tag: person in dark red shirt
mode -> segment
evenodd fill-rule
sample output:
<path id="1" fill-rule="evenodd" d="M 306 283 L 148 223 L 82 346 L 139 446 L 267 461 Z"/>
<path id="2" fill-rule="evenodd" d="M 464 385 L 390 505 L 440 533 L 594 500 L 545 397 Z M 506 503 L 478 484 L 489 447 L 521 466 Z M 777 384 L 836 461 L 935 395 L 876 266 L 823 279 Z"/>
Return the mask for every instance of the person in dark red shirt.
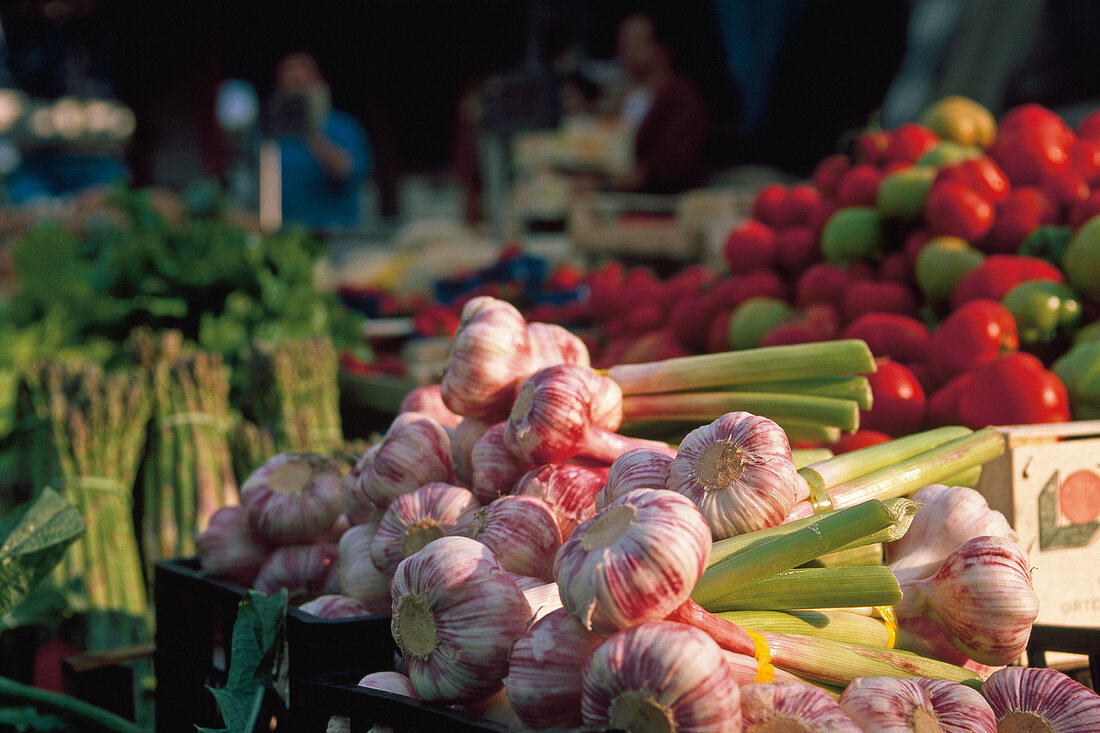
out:
<path id="1" fill-rule="evenodd" d="M 633 83 L 623 102 L 622 115 L 635 129 L 635 167 L 617 178 L 612 182 L 617 189 L 652 193 L 677 193 L 702 183 L 705 176 L 704 152 L 710 127 L 703 101 L 694 84 L 674 71 L 672 65 L 672 49 L 662 37 L 653 17 L 645 13 L 636 13 L 625 18 L 619 26 L 616 49 L 616 56 Z"/>

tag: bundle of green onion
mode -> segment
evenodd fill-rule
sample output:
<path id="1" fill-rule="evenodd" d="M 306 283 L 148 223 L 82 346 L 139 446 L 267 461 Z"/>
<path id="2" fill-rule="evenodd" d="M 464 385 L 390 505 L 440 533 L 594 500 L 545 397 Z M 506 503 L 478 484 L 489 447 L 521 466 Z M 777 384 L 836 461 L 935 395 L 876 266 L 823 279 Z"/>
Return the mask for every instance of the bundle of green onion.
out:
<path id="1" fill-rule="evenodd" d="M 105 649 L 134 643 L 148 638 L 146 590 L 132 516 L 133 487 L 145 444 L 152 401 L 147 382 L 130 372 L 105 373 L 101 366 L 88 362 L 39 364 L 25 371 L 21 403 L 26 424 L 31 424 L 29 465 L 33 491 L 39 492 L 51 486 L 77 507 L 86 520 L 87 534 L 70 548 L 55 574 L 62 588 L 82 588 L 81 596 L 73 599 L 73 610 L 83 611 L 85 649 Z"/>

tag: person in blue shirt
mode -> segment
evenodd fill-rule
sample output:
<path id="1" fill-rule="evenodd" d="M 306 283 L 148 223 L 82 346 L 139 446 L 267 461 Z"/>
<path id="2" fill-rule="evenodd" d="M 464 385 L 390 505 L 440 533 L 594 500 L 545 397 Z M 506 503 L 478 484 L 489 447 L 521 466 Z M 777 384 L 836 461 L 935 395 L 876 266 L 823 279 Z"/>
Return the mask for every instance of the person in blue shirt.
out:
<path id="1" fill-rule="evenodd" d="M 306 52 L 296 52 L 282 59 L 277 66 L 275 102 L 273 106 L 274 134 L 278 140 L 281 152 L 282 216 L 284 222 L 302 224 L 314 228 L 329 228 L 353 226 L 360 220 L 360 185 L 372 173 L 373 161 L 366 134 L 361 124 L 352 115 L 331 108 L 328 86 L 314 57 Z"/>

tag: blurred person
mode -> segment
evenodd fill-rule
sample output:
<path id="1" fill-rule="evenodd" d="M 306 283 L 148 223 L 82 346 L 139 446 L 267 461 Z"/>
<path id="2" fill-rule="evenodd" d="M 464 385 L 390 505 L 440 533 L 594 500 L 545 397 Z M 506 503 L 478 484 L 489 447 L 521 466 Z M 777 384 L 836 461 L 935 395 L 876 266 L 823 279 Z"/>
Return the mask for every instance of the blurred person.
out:
<path id="1" fill-rule="evenodd" d="M 647 13 L 636 13 L 626 17 L 619 25 L 616 46 L 616 57 L 629 78 L 631 85 L 622 102 L 621 115 L 635 130 L 634 154 L 635 162 L 632 170 L 615 178 L 612 183 L 618 189 L 651 193 L 677 193 L 701 183 L 705 176 L 704 153 L 710 129 L 708 118 L 701 96 L 694 84 L 673 69 L 673 49 L 655 17 Z"/>
<path id="2" fill-rule="evenodd" d="M 373 169 L 373 159 L 364 128 L 353 116 L 331 107 L 329 88 L 314 57 L 307 52 L 295 52 L 279 61 L 276 71 L 276 87 L 270 110 L 270 132 L 279 142 L 281 156 L 282 216 L 285 222 L 298 223 L 317 228 L 352 226 L 360 220 L 360 186 Z"/>

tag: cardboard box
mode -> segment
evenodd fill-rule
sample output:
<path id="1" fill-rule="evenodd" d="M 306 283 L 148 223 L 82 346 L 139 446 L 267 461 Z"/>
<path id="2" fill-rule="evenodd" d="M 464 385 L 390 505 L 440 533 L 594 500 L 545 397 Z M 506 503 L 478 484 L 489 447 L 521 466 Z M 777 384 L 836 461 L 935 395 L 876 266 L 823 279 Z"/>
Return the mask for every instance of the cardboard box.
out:
<path id="1" fill-rule="evenodd" d="M 999 427 L 1006 440 L 1006 452 L 984 466 L 977 488 L 985 496 L 991 507 L 1002 512 L 1017 531 L 1021 545 L 1028 550 L 1032 568 L 1034 586 L 1040 601 L 1040 608 L 1036 623 L 1063 627 L 1100 628 L 1100 421 L 1078 421 L 1069 423 Z"/>

